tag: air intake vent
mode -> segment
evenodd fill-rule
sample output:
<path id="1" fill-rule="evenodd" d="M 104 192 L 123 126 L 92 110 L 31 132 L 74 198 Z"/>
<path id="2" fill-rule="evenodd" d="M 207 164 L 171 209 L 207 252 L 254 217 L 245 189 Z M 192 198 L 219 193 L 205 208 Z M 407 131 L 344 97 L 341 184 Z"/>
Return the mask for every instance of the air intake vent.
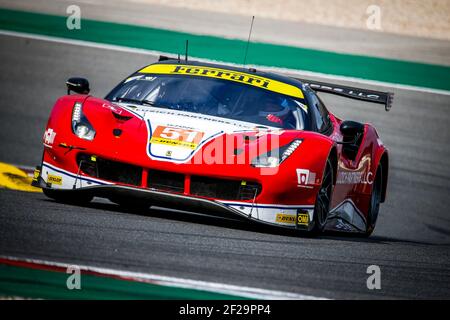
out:
<path id="1" fill-rule="evenodd" d="M 118 120 L 121 121 L 127 121 L 131 119 L 133 117 L 131 116 L 124 116 L 116 113 L 112 111 L 113 116 Z"/>
<path id="2" fill-rule="evenodd" d="M 79 154 L 77 158 L 78 164 L 80 166 L 80 170 L 86 174 L 103 180 L 137 186 L 141 186 L 142 174 L 142 168 L 137 166 L 95 157 L 95 156 L 83 154 Z"/>
<path id="3" fill-rule="evenodd" d="M 191 176 L 191 194 L 193 195 L 225 200 L 251 200 L 260 193 L 261 189 L 260 185 L 256 183 L 252 183 L 233 180 L 220 179 L 198 176 Z"/>
<path id="4" fill-rule="evenodd" d="M 164 191 L 169 191 L 183 193 L 184 191 L 184 182 L 185 176 L 182 174 L 175 173 L 163 171 L 153 170 L 149 170 L 148 175 L 148 187 Z"/>

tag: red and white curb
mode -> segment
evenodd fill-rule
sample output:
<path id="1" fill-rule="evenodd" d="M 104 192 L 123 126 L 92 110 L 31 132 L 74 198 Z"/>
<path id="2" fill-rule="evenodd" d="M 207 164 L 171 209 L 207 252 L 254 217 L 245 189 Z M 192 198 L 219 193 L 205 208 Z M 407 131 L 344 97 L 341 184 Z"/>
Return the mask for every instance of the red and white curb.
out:
<path id="1" fill-rule="evenodd" d="M 19 267 L 24 267 L 43 270 L 65 272 L 70 267 L 76 267 L 81 271 L 88 274 L 125 280 L 171 287 L 198 290 L 224 294 L 245 298 L 264 300 L 326 300 L 326 298 L 295 293 L 241 286 L 219 283 L 180 278 L 144 273 L 117 270 L 113 269 L 49 261 L 33 259 L 27 259 L 8 256 L 0 256 L 0 264 L 11 265 Z"/>

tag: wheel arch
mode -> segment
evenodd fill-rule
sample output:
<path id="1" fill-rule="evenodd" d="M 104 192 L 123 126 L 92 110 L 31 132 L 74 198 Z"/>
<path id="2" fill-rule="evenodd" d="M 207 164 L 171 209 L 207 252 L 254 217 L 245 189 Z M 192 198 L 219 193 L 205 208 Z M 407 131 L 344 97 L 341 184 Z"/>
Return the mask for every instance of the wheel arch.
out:
<path id="1" fill-rule="evenodd" d="M 332 146 L 332 147 L 329 154 L 329 158 L 331 162 L 333 170 L 333 182 L 335 186 L 337 179 L 338 160 L 337 150 L 335 146 Z"/>
<path id="2" fill-rule="evenodd" d="M 386 199 L 387 189 L 388 178 L 389 166 L 389 157 L 387 152 L 385 151 L 382 155 L 380 160 L 377 166 L 376 170 L 378 170 L 378 166 L 381 165 L 382 167 L 382 186 L 381 203 L 384 203 Z"/>

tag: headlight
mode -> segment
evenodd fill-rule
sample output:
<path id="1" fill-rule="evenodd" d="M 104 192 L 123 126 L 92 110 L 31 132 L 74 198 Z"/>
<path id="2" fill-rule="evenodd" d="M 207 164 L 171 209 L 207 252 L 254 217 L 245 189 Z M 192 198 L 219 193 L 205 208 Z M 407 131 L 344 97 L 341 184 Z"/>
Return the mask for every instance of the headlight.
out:
<path id="1" fill-rule="evenodd" d="M 302 142 L 299 138 L 293 141 L 293 142 L 278 149 L 272 150 L 265 154 L 259 156 L 252 160 L 251 165 L 255 167 L 262 168 L 274 168 L 278 166 L 285 160 L 299 147 Z"/>
<path id="2" fill-rule="evenodd" d="M 72 129 L 74 134 L 80 138 L 88 140 L 93 140 L 95 136 L 95 131 L 84 114 L 82 110 L 82 102 L 76 102 L 73 108 L 72 117 Z"/>

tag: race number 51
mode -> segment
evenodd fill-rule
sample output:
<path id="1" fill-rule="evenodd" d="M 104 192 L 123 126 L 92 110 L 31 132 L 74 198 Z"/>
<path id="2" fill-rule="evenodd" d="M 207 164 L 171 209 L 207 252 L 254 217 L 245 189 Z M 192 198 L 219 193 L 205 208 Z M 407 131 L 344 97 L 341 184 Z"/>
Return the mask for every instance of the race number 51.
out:
<path id="1" fill-rule="evenodd" d="M 151 139 L 150 143 L 164 144 L 168 145 L 184 147 L 188 148 L 195 149 L 200 142 L 204 134 L 203 132 L 187 129 L 172 127 L 158 126 L 155 130 Z"/>

